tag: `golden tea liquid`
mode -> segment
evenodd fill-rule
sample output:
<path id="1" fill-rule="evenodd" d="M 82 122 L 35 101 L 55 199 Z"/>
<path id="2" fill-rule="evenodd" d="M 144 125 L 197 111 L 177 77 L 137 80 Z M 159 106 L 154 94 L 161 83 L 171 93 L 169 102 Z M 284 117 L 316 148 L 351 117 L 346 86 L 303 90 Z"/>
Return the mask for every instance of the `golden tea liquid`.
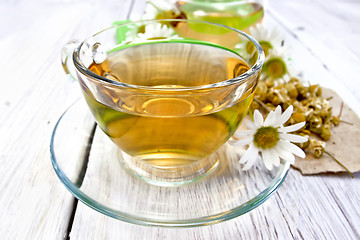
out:
<path id="1" fill-rule="evenodd" d="M 248 65 L 236 54 L 230 51 L 209 45 L 166 42 L 140 45 L 123 49 L 110 53 L 106 61 L 101 64 L 92 64 L 89 68 L 92 72 L 113 80 L 129 84 L 148 86 L 174 90 L 172 94 L 157 96 L 153 92 L 150 97 L 133 93 L 115 95 L 106 91 L 99 92 L 101 98 L 113 101 L 117 108 L 111 108 L 100 103 L 88 91 L 84 90 L 86 100 L 101 129 L 126 153 L 141 159 L 156 167 L 167 168 L 191 164 L 213 153 L 229 139 L 247 113 L 248 109 L 253 97 L 253 89 L 246 91 L 239 101 L 226 108 L 221 104 L 225 98 L 230 97 L 225 94 L 213 97 L 210 90 L 204 90 L 205 94 L 200 95 L 196 94 L 187 96 L 175 91 L 179 88 L 211 84 L 235 77 L 249 69 Z M 102 91 L 99 87 L 97 91 Z"/>

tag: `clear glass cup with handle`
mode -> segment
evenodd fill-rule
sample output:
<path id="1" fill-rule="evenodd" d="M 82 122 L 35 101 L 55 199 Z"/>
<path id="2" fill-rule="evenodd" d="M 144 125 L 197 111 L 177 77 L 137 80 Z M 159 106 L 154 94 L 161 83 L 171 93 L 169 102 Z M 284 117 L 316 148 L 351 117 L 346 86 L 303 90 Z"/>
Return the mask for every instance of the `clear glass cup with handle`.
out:
<path id="1" fill-rule="evenodd" d="M 247 34 L 231 27 L 195 20 L 165 19 L 133 22 L 116 25 L 97 33 L 81 42 L 73 42 L 64 48 L 63 65 L 67 74 L 79 82 L 84 97 L 98 125 L 119 149 L 120 163 L 132 174 L 152 184 L 169 186 L 192 182 L 207 175 L 215 170 L 220 161 L 217 152 L 230 138 L 245 116 L 252 101 L 264 59 L 264 53 L 257 41 Z M 251 53 L 246 49 L 249 45 L 254 49 Z"/>

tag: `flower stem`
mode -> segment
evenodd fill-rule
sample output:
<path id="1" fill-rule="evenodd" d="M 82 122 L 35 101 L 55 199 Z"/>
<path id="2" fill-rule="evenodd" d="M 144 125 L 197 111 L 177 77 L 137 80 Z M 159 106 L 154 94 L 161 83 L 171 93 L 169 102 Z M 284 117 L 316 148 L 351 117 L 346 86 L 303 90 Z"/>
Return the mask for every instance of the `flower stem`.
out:
<path id="1" fill-rule="evenodd" d="M 323 152 L 326 153 L 328 155 L 334 160 L 347 171 L 352 178 L 354 178 L 353 174 L 351 173 L 347 167 L 346 167 L 339 161 L 330 153 L 326 151 Z"/>
<path id="2" fill-rule="evenodd" d="M 352 126 L 353 125 L 355 124 L 342 120 L 338 120 L 342 123 L 344 123 Z"/>
<path id="3" fill-rule="evenodd" d="M 252 112 L 250 108 L 248 111 L 248 113 L 252 121 L 254 121 L 253 113 Z"/>
<path id="4" fill-rule="evenodd" d="M 342 114 L 344 104 L 345 103 L 341 102 L 340 111 L 338 116 L 339 120 Z"/>
<path id="5" fill-rule="evenodd" d="M 341 120 L 338 121 L 349 125 L 354 125 L 351 123 L 340 119 L 340 117 L 341 117 L 344 105 L 343 101 L 342 103 L 341 101 L 340 111 L 337 117 L 337 118 Z"/>

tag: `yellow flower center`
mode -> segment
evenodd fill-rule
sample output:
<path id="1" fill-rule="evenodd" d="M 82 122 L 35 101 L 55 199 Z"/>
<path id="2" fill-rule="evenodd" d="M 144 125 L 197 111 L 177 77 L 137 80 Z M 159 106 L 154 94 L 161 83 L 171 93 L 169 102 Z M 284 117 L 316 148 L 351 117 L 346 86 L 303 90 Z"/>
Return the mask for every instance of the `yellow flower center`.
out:
<path id="1" fill-rule="evenodd" d="M 271 77 L 275 78 L 279 78 L 285 75 L 287 71 L 287 68 L 285 62 L 280 58 L 272 58 L 265 63 L 264 67 L 264 71 Z"/>
<path id="2" fill-rule="evenodd" d="M 263 49 L 265 54 L 265 56 L 266 58 L 269 54 L 270 49 L 273 49 L 273 47 L 271 43 L 267 41 L 259 41 L 259 43 Z M 253 54 L 255 50 L 255 46 L 249 41 L 248 43 L 247 41 L 246 47 L 245 45 L 246 49 L 246 50 L 248 54 Z"/>
<path id="3" fill-rule="evenodd" d="M 139 25 L 138 32 L 139 33 L 145 33 L 145 25 L 141 25 L 140 27 Z"/>
<path id="4" fill-rule="evenodd" d="M 266 58 L 269 54 L 270 49 L 273 49 L 273 47 L 271 43 L 267 41 L 261 41 L 259 42 L 264 51 L 265 55 Z"/>
<path id="5" fill-rule="evenodd" d="M 266 149 L 271 148 L 275 146 L 279 140 L 279 134 L 277 130 L 273 127 L 269 126 L 270 127 L 262 127 L 257 130 L 254 136 L 254 139 L 253 139 L 255 146 L 262 149 Z"/>
<path id="6" fill-rule="evenodd" d="M 245 47 L 246 47 L 246 51 L 248 54 L 252 54 L 255 50 L 255 47 L 253 43 L 249 41 L 248 41 Z"/>

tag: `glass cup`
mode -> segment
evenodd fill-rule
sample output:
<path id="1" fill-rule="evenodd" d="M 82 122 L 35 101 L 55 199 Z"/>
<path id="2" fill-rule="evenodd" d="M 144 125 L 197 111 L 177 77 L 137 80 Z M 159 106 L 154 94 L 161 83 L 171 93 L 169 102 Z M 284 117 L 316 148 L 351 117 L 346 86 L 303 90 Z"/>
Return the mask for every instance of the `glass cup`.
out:
<path id="1" fill-rule="evenodd" d="M 111 140 L 118 146 L 120 163 L 134 175 L 150 183 L 161 185 L 177 185 L 194 181 L 208 174 L 215 169 L 220 161 L 216 151 L 228 141 L 247 113 L 253 97 L 264 60 L 264 53 L 257 41 L 245 33 L 223 25 L 193 20 L 178 20 L 170 19 L 133 22 L 116 25 L 106 29 L 81 42 L 72 42 L 64 48 L 63 65 L 66 72 L 78 81 L 85 99 L 98 125 Z"/>

